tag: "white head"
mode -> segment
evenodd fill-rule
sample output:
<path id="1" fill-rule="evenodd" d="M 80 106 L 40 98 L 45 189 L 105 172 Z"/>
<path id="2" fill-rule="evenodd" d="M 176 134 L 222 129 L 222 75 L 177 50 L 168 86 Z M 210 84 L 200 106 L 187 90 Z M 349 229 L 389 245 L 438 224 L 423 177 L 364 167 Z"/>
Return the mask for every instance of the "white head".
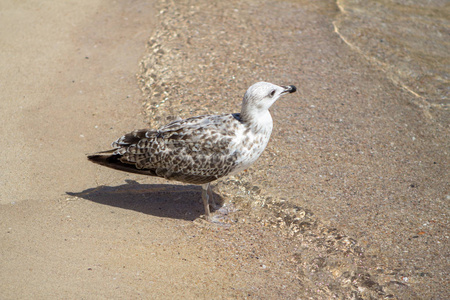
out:
<path id="1" fill-rule="evenodd" d="M 245 94 L 242 103 L 241 118 L 244 122 L 256 118 L 261 115 L 268 113 L 268 110 L 275 101 L 281 96 L 288 93 L 293 93 L 296 91 L 296 87 L 292 85 L 286 86 L 278 86 L 270 83 L 264 82 L 258 82 L 250 87 Z"/>

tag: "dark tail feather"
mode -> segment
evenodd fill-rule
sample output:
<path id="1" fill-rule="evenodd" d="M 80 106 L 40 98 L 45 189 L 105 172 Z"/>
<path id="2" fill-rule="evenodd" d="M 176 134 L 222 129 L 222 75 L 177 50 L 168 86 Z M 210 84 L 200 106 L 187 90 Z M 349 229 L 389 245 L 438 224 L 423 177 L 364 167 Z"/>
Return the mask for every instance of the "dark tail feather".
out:
<path id="1" fill-rule="evenodd" d="M 149 170 L 137 169 L 134 164 L 129 164 L 121 162 L 120 159 L 121 155 L 116 154 L 108 155 L 101 155 L 95 154 L 93 155 L 88 155 L 88 160 L 94 163 L 114 169 L 132 173 L 134 173 L 146 175 L 151 175 L 155 176 L 151 170 Z"/>

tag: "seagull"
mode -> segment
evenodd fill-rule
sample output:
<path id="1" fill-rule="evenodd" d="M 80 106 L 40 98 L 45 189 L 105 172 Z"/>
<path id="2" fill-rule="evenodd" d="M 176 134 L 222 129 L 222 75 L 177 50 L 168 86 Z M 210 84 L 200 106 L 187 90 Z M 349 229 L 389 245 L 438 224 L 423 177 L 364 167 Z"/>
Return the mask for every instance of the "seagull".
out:
<path id="1" fill-rule="evenodd" d="M 244 96 L 240 113 L 213 115 L 203 115 L 174 121 L 156 130 L 148 129 L 135 130 L 119 138 L 110 145 L 113 149 L 96 153 L 87 157 L 90 161 L 97 164 L 118 170 L 163 178 L 202 186 L 202 197 L 206 219 L 211 222 L 210 199 L 212 207 L 216 208 L 210 183 L 222 177 L 239 172 L 248 168 L 259 158 L 269 141 L 273 126 L 273 122 L 269 109 L 280 96 L 290 93 L 294 93 L 297 89 L 294 85 L 280 86 L 265 82 L 259 82 L 249 87 Z"/>

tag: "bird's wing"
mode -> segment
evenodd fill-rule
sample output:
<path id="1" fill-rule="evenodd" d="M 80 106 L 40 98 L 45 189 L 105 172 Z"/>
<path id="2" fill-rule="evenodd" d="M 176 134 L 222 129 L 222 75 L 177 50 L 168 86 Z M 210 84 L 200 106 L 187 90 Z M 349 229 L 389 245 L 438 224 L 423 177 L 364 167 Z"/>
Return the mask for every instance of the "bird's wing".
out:
<path id="1" fill-rule="evenodd" d="M 175 121 L 157 130 L 137 130 L 123 136 L 112 144 L 115 149 L 114 155 L 118 155 L 121 163 L 130 164 L 140 171 L 149 170 L 150 174 L 184 182 L 197 183 L 209 182 L 226 175 L 232 171 L 239 153 L 236 149 L 230 148 L 239 122 L 234 115 L 212 116 L 208 115 Z"/>

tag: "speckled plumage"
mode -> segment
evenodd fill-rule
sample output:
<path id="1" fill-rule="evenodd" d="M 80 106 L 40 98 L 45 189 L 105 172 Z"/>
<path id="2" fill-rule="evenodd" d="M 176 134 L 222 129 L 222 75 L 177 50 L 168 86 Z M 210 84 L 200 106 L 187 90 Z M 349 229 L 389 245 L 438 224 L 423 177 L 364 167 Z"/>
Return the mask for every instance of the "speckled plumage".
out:
<path id="1" fill-rule="evenodd" d="M 272 127 L 272 120 L 268 109 L 282 94 L 296 92 L 295 86 L 280 87 L 269 83 L 261 82 L 250 87 L 244 96 L 241 113 L 217 115 L 205 115 L 172 122 L 156 130 L 136 130 L 121 137 L 111 144 L 114 149 L 88 156 L 89 160 L 105 166 L 124 171 L 160 177 L 183 182 L 203 185 L 204 190 L 208 189 L 211 197 L 209 183 L 219 178 L 245 169 L 255 162 L 265 148 L 270 138 Z M 206 214 L 209 219 L 208 200 L 205 205 Z"/>

